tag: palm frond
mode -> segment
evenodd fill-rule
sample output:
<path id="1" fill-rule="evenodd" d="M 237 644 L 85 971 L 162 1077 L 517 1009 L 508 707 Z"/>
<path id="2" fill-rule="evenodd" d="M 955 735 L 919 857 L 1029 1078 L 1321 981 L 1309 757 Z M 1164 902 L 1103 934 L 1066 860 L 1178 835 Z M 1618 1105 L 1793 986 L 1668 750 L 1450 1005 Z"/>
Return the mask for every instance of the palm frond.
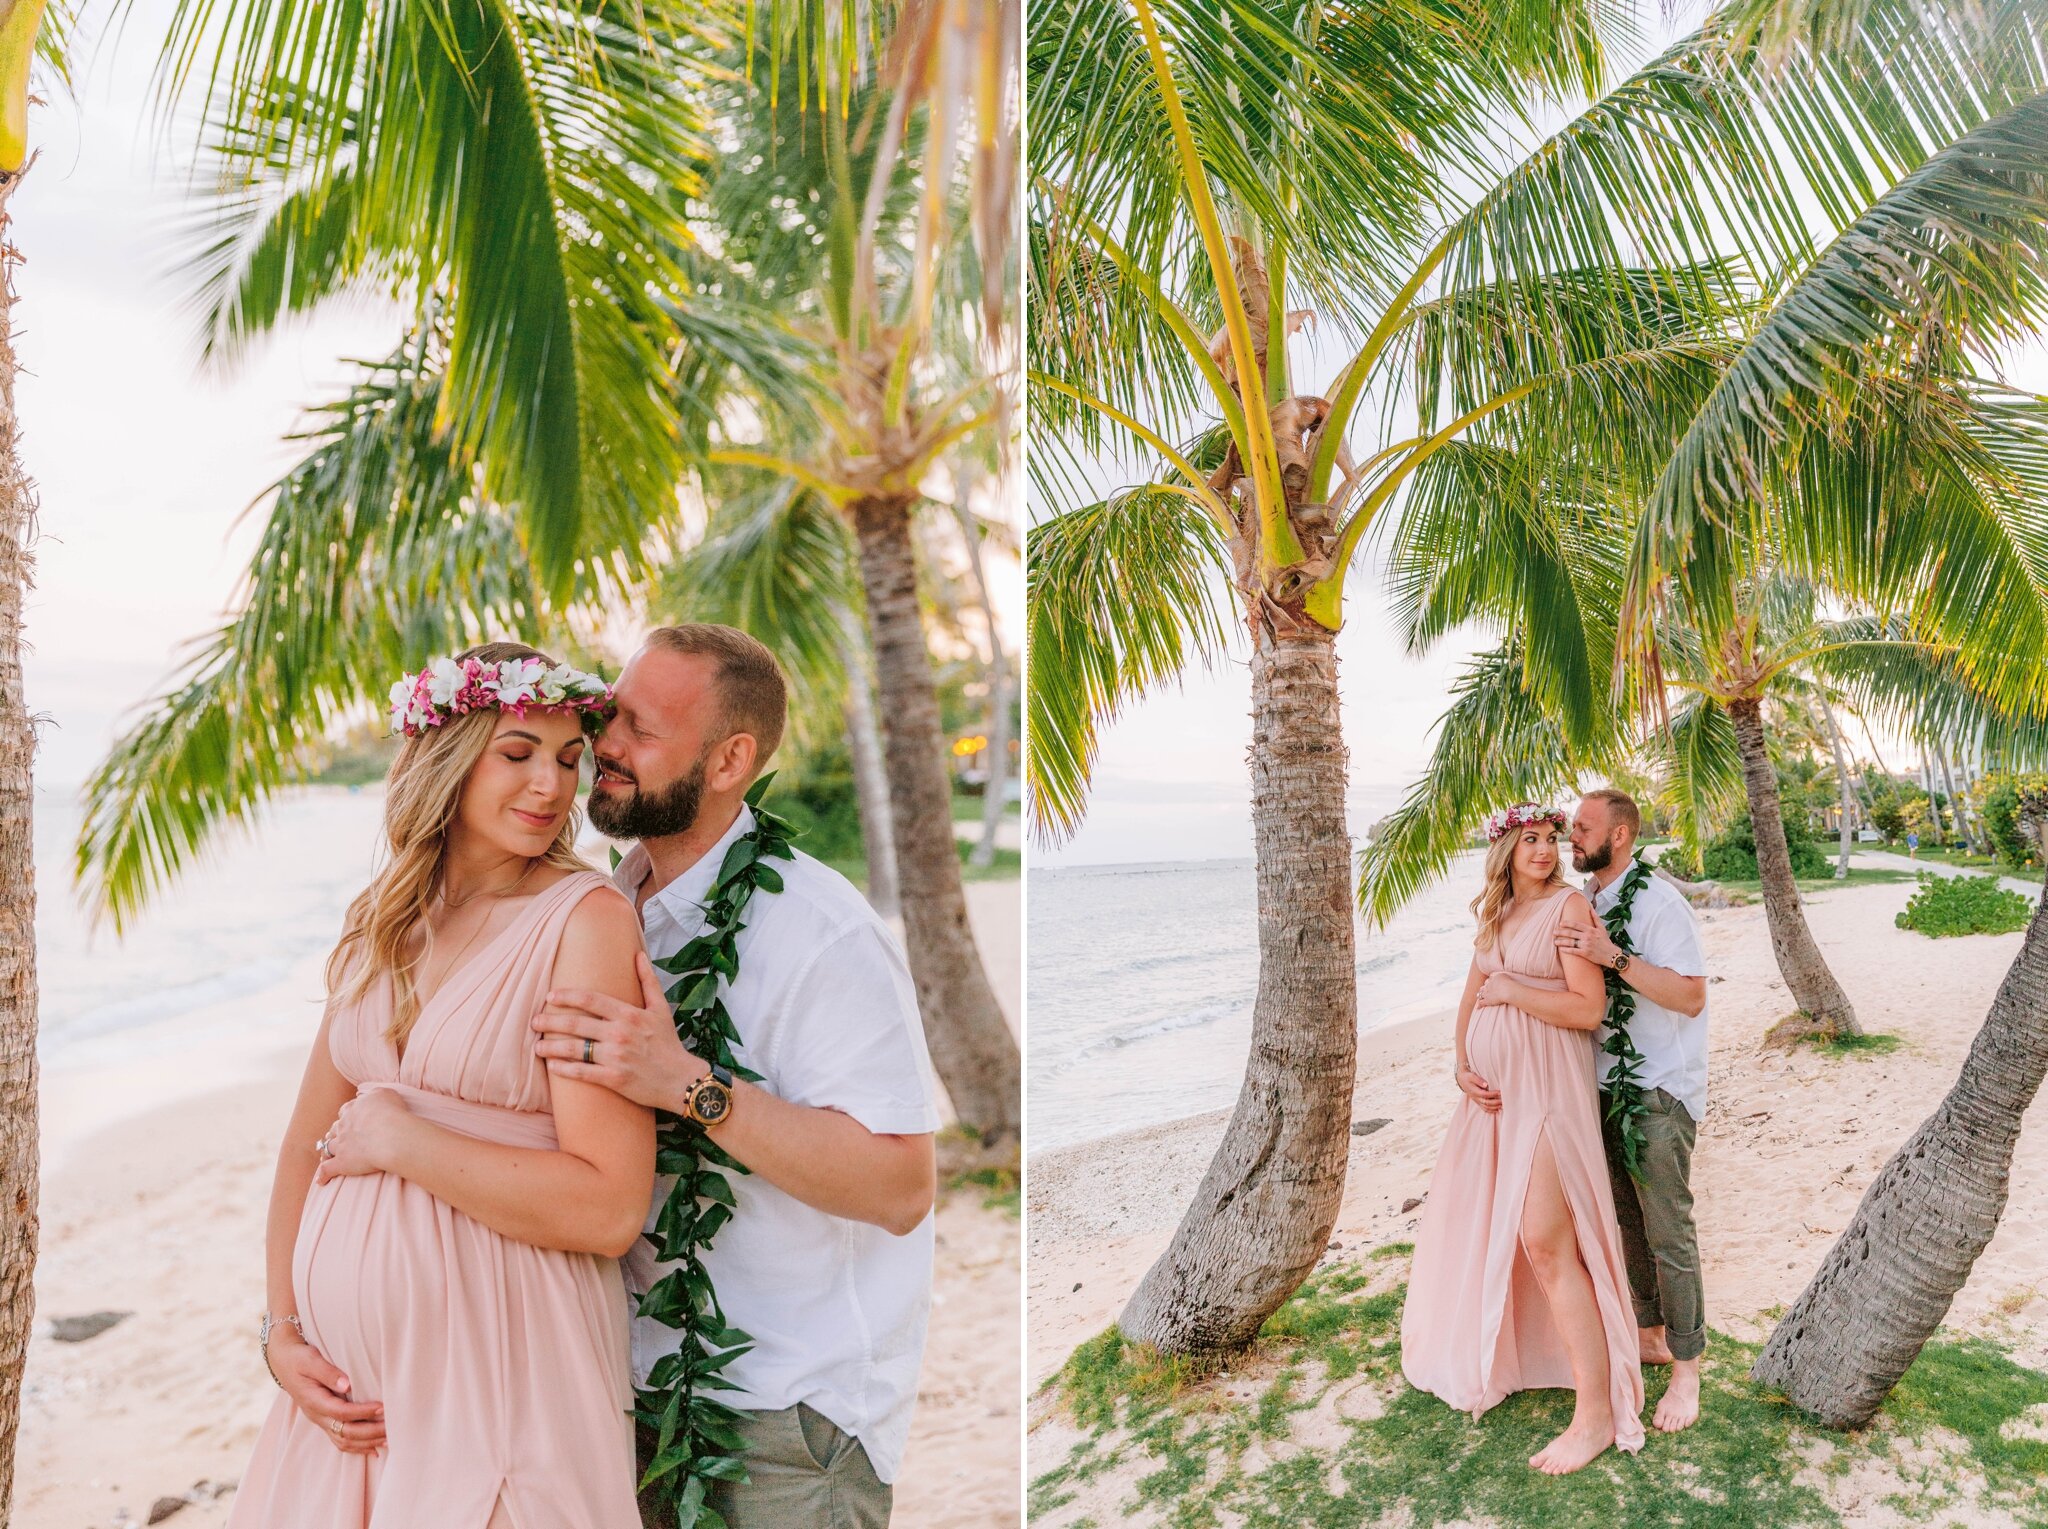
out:
<path id="1" fill-rule="evenodd" d="M 1573 788 L 1582 771 L 1606 769 L 1620 757 L 1619 738 L 1599 737 L 1583 748 L 1573 748 L 1525 680 L 1528 663 L 1518 644 L 1510 642 L 1479 656 L 1453 686 L 1451 705 L 1439 720 L 1428 764 L 1394 813 L 1387 817 L 1359 857 L 1358 905 L 1367 922 L 1382 928 L 1423 885 L 1443 874 L 1458 851 L 1470 847 L 1475 832 L 1488 812 L 1524 800 L 1543 800 Z"/>
<path id="2" fill-rule="evenodd" d="M 1219 597 L 1229 572 L 1214 525 L 1187 497 L 1151 484 L 1041 521 L 1027 532 L 1028 734 L 1025 780 L 1033 831 L 1045 843 L 1073 835 L 1082 822 L 1101 728 L 1135 697 L 1178 676 L 1194 660 L 1214 664 L 1227 649 L 1226 617 Z"/>
<path id="3" fill-rule="evenodd" d="M 305 435 L 307 454 L 274 487 L 264 534 L 231 620 L 197 646 L 166 693 L 145 707 L 88 781 L 76 860 L 83 897 L 95 914 L 123 925 L 227 823 L 248 819 L 340 720 L 361 713 L 405 669 L 488 636 L 540 637 L 541 599 L 514 517 L 476 496 L 476 468 L 437 428 L 441 391 L 428 346 L 415 340 L 383 363 L 364 367 L 346 398 L 326 407 Z"/>

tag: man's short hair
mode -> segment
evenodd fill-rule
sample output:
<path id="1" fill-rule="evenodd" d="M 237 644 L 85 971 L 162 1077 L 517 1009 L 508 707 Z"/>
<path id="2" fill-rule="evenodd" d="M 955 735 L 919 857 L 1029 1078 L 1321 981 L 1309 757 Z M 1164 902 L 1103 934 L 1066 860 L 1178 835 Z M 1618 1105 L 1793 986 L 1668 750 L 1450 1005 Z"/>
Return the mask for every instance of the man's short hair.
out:
<path id="1" fill-rule="evenodd" d="M 759 640 L 738 628 L 710 623 L 689 623 L 657 628 L 648 634 L 647 644 L 677 654 L 710 658 L 716 665 L 716 687 L 723 706 L 714 731 L 722 737 L 745 732 L 757 741 L 756 770 L 765 765 L 779 744 L 786 726 L 788 698 L 787 678 L 772 652 Z"/>
<path id="2" fill-rule="evenodd" d="M 1607 804 L 1612 824 L 1624 824 L 1630 829 L 1632 836 L 1639 839 L 1641 835 L 1641 812 L 1635 799 L 1626 792 L 1614 787 L 1600 787 L 1583 793 L 1583 799 L 1600 801 Z"/>

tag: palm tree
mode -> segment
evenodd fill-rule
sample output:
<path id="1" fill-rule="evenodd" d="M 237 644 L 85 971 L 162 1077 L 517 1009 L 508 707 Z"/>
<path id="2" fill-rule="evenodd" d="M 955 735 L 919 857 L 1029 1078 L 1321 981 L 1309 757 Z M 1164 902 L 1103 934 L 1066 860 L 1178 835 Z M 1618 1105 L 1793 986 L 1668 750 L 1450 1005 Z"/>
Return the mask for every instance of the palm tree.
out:
<path id="1" fill-rule="evenodd" d="M 1937 1327 L 1996 1229 L 2008 1196 L 2010 1166 L 2023 1118 L 2048 1072 L 2048 897 L 2042 899 L 1959 1074 L 1944 1099 L 1876 1176 L 1849 1223 L 1799 1298 L 1774 1329 L 1752 1369 L 1753 1376 L 1836 1428 L 1866 1425 Z M 2048 827 L 2048 793 L 2033 792 L 2024 805 L 2036 835 Z"/>
<path id="2" fill-rule="evenodd" d="M 764 74 L 772 83 L 769 110 L 728 114 L 741 135 L 704 198 L 704 221 L 755 298 L 775 304 L 819 344 L 826 405 L 808 432 L 810 451 L 777 449 L 804 436 L 785 434 L 712 450 L 713 462 L 764 470 L 804 485 L 841 513 L 853 529 L 875 664 L 906 942 L 937 1070 L 959 1116 L 993 1139 L 1015 1140 L 1021 1125 L 1021 1058 L 974 946 L 952 824 L 950 775 L 920 607 L 912 523 L 926 497 L 926 479 L 981 437 L 1007 442 L 1008 178 L 1013 174 L 1012 3 L 934 0 L 900 7 L 884 49 L 831 6 L 826 30 L 841 41 L 828 67 L 817 67 L 795 6 L 751 42 L 735 74 Z M 972 106 L 983 128 L 972 142 L 962 130 Z"/>
<path id="3" fill-rule="evenodd" d="M 1749 491 L 1784 441 L 1821 441 L 1868 371 L 1916 350 L 1940 363 L 2026 313 L 2039 254 L 2037 16 L 2023 5 L 1961 20 L 1902 3 L 1803 13 L 1799 27 L 1763 32 L 1775 8 L 1750 5 L 1716 17 L 1607 90 L 1518 163 L 1500 164 L 1504 125 L 1531 79 L 1556 97 L 1599 90 L 1607 64 L 1591 13 L 1572 6 L 1454 8 L 1425 27 L 1404 13 L 1277 4 L 1232 17 L 1145 0 L 1073 0 L 1034 11 L 1029 57 L 1035 186 L 1031 328 L 1035 482 L 1056 510 L 1030 532 L 1031 802 L 1041 832 L 1071 832 L 1083 812 L 1097 731 L 1134 697 L 1224 647 L 1223 587 L 1250 635 L 1262 967 L 1251 1058 L 1232 1124 L 1174 1240 L 1122 1315 L 1125 1332 L 1178 1352 L 1242 1345 L 1320 1256 L 1342 1187 L 1356 1026 L 1334 647 L 1348 566 L 1396 493 L 1499 479 L 1509 522 L 1540 488 L 1592 506 L 1640 504 L 1620 571 L 1526 563 L 1528 598 L 1576 606 L 1582 579 L 1613 578 L 1614 626 L 1603 644 L 1591 618 L 1536 622 L 1474 673 L 1471 709 L 1502 727 L 1467 762 L 1479 795 L 1558 776 L 1556 758 L 1603 758 L 1621 747 L 1613 721 L 1653 695 L 1655 615 L 1675 578 L 1711 650 L 1735 626 L 1728 547 L 1782 511 Z M 1297 292 L 1363 343 L 1322 394 L 1298 387 L 1286 356 Z M 1930 566 L 1935 534 L 1925 515 L 1888 547 L 1888 569 L 1867 558 L 1830 584 L 1884 612 L 1884 586 Z M 1788 572 L 1814 577 L 1853 541 L 1847 476 L 1812 487 L 1843 513 L 1781 551 Z M 1098 452 L 1133 441 L 1155 470 L 1117 493 L 1083 492 Z M 1368 392 L 1419 414 L 1353 454 L 1350 438 Z M 1445 229 L 1428 227 L 1456 175 L 1484 188 Z M 1925 632 L 1962 643 L 1961 580 Z M 1463 839 L 1450 814 L 1424 825 L 1429 860 Z M 1972 653 L 1988 687 L 2023 688 L 2014 668 Z M 1593 667 L 1619 647 L 1622 695 L 1604 697 Z"/>
<path id="4" fill-rule="evenodd" d="M 0 1520 L 11 1502 L 24 1365 L 34 1317 L 33 1275 L 39 1239 L 38 994 L 35 943 L 36 882 L 31 823 L 36 737 L 24 696 L 21 660 L 23 613 L 32 579 L 37 492 L 21 454 L 14 390 L 18 369 L 13 340 L 15 250 L 9 205 L 31 161 L 29 127 L 31 77 L 40 72 L 63 84 L 71 11 L 61 3 L 45 12 L 43 0 L 13 0 L 0 9 L 0 928 L 0 1129 L 0 1315 Z"/>

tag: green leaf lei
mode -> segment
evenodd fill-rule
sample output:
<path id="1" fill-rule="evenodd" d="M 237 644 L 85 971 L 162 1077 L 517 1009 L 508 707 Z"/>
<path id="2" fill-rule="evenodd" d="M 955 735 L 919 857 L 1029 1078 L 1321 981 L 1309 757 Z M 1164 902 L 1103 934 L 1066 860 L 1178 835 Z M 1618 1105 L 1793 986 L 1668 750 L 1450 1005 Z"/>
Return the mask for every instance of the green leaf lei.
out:
<path id="1" fill-rule="evenodd" d="M 1605 1022 L 1610 1032 L 1601 1049 L 1616 1060 L 1614 1068 L 1600 1086 L 1605 1099 L 1604 1119 L 1616 1127 L 1622 1159 L 1631 1179 L 1642 1180 L 1641 1155 L 1646 1141 L 1640 1119 L 1646 1112 L 1639 1070 L 1644 1060 L 1627 1031 L 1636 1007 L 1636 993 L 1612 967 L 1604 972 L 1609 1003 Z M 1628 926 L 1634 897 L 1652 874 L 1649 867 L 1638 859 L 1623 877 L 1617 900 L 1602 918 L 1610 939 L 1624 952 L 1635 954 Z"/>
<path id="2" fill-rule="evenodd" d="M 722 1529 L 724 1519 L 704 1501 L 711 1481 L 745 1482 L 744 1441 L 734 1426 L 744 1414 L 707 1393 L 736 1388 L 721 1372 L 752 1346 L 750 1336 L 727 1324 L 701 1256 L 734 1212 L 735 1196 L 725 1174 L 749 1171 L 722 1151 L 695 1121 L 661 1110 L 657 1127 L 657 1171 L 677 1176 L 651 1234 L 659 1260 L 675 1265 L 641 1298 L 637 1313 L 681 1331 L 678 1346 L 654 1364 L 646 1386 L 636 1390 L 632 1417 L 655 1435 L 654 1451 L 640 1489 L 654 1488 L 662 1520 L 683 1529 Z M 753 1082 L 760 1076 L 735 1062 L 732 1048 L 739 1038 L 720 994 L 738 975 L 737 937 L 753 894 L 780 892 L 783 877 L 767 860 L 792 858 L 792 826 L 759 805 L 773 774 L 757 781 L 745 796 L 756 825 L 729 848 L 707 900 L 705 931 L 655 966 L 677 979 L 667 989 L 678 1034 L 689 1050 Z"/>

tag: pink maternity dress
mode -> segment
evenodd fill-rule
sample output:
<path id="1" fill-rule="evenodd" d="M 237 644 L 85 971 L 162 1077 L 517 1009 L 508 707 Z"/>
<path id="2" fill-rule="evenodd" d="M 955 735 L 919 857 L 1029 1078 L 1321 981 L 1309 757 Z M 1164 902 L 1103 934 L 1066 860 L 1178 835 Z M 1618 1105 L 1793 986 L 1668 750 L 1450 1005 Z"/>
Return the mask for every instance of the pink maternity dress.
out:
<path id="1" fill-rule="evenodd" d="M 1470 1064 L 1500 1094 L 1501 1109 L 1492 1114 L 1461 1094 L 1432 1176 L 1417 1238 L 1402 1325 L 1402 1367 L 1410 1383 L 1477 1417 L 1516 1390 L 1573 1385 L 1567 1352 L 1520 1239 L 1524 1199 L 1538 1142 L 1548 1136 L 1605 1332 L 1618 1449 L 1634 1452 L 1644 1444 L 1639 1343 L 1602 1142 L 1593 1035 L 1548 1024 L 1515 1007 L 1496 1004 L 1476 1007 L 1466 1035 Z M 1507 971 L 1526 984 L 1556 991 L 1566 987 L 1553 936 L 1572 891 L 1567 887 L 1529 911 L 1495 948 L 1476 955 L 1482 972 Z"/>
<path id="2" fill-rule="evenodd" d="M 282 1393 L 274 1403 L 235 1498 L 228 1529 L 486 1529 L 498 1504 L 515 1529 L 637 1529 L 626 1294 L 615 1259 L 538 1247 L 503 1236 L 396 1175 L 371 1174 L 333 1179 L 309 1190 L 295 1248 L 292 1280 L 307 1341 L 352 1381 L 352 1399 L 383 1401 L 388 1444 L 379 1455 L 344 1453 Z M 361 1090 L 392 1089 L 420 1116 L 478 1139 L 545 1149 L 556 1145 L 546 1064 L 535 1057 L 529 1020 L 543 1003 L 563 931 L 577 902 L 609 881 L 597 873 L 574 873 L 536 895 L 508 926 L 454 969 L 423 1007 L 401 1056 L 385 1035 L 391 998 L 388 981 L 334 1014 L 329 1037 L 334 1062 Z"/>

